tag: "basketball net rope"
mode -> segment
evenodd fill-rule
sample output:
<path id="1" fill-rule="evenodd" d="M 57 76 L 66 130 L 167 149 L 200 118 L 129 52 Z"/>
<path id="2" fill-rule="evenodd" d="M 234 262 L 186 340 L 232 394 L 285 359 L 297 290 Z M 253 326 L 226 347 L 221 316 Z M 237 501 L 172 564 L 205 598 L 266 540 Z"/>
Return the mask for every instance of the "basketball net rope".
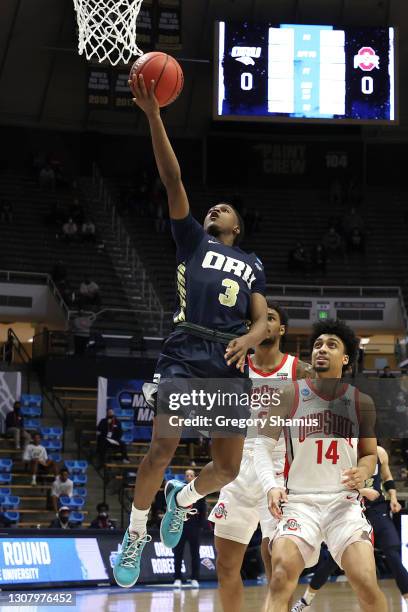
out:
<path id="1" fill-rule="evenodd" d="M 136 43 L 136 20 L 141 8 L 142 0 L 73 0 L 77 18 L 78 30 L 78 51 L 81 56 L 84 52 L 87 59 L 100 62 L 107 60 L 113 65 L 123 62 L 127 64 L 135 56 L 139 56 L 143 54 Z"/>

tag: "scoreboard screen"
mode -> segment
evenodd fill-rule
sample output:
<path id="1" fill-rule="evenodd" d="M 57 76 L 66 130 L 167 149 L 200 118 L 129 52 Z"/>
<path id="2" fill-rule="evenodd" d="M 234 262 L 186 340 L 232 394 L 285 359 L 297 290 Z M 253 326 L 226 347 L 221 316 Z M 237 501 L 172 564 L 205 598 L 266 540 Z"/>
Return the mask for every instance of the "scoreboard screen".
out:
<path id="1" fill-rule="evenodd" d="M 263 23 L 259 24 L 216 22 L 216 41 L 214 119 L 254 121 L 310 121 L 389 124 L 397 121 L 396 102 L 396 77 L 395 29 L 391 27 L 346 27 Z"/>

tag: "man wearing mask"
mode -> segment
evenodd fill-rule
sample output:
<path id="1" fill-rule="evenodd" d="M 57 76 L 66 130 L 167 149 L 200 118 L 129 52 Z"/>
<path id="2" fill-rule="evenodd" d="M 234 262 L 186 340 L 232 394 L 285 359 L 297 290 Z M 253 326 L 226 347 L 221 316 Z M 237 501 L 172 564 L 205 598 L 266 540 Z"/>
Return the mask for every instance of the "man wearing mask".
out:
<path id="1" fill-rule="evenodd" d="M 192 505 L 192 509 L 189 520 L 185 523 L 182 535 L 179 543 L 174 549 L 174 559 L 175 575 L 174 588 L 181 588 L 182 582 L 181 570 L 182 566 L 183 554 L 186 542 L 188 542 L 190 547 L 191 563 L 191 578 L 190 583 L 192 587 L 199 588 L 200 553 L 199 553 L 202 530 L 205 524 L 207 516 L 207 508 L 205 498 L 202 498 Z M 185 481 L 188 485 L 195 477 L 195 472 L 191 469 L 185 470 Z"/>
<path id="2" fill-rule="evenodd" d="M 70 509 L 66 506 L 61 506 L 55 519 L 50 523 L 49 528 L 64 529 L 72 529 L 79 526 L 69 521 Z"/>
<path id="3" fill-rule="evenodd" d="M 106 451 L 110 448 L 116 451 L 120 451 L 122 455 L 122 463 L 130 463 L 127 453 L 125 443 L 121 441 L 122 433 L 122 429 L 120 421 L 115 416 L 113 409 L 108 408 L 106 418 L 101 419 L 97 428 L 97 450 L 101 466 L 104 464 Z"/>
<path id="4" fill-rule="evenodd" d="M 96 518 L 90 524 L 89 528 L 94 529 L 116 529 L 116 525 L 114 521 L 109 518 L 109 508 L 108 504 L 102 502 L 97 505 L 96 509 L 98 514 Z"/>

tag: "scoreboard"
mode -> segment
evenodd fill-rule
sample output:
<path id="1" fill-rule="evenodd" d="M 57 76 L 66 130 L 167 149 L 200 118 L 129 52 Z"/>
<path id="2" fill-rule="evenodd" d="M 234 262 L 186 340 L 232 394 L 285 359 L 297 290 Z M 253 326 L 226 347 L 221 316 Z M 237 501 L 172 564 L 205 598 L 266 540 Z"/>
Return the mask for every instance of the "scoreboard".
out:
<path id="1" fill-rule="evenodd" d="M 214 118 L 219 120 L 274 121 L 308 121 L 391 124 L 397 122 L 396 97 L 396 72 L 395 29 L 391 27 L 347 27 L 265 23 L 259 24 L 216 22 L 216 40 Z"/>

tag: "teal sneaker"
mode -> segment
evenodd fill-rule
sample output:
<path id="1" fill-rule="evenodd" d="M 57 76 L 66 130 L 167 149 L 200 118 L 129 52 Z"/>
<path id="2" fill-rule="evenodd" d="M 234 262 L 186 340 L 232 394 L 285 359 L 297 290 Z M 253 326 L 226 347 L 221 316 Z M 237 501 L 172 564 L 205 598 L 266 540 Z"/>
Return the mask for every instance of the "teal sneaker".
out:
<path id="1" fill-rule="evenodd" d="M 141 539 L 130 535 L 129 530 L 126 530 L 122 544 L 122 550 L 117 556 L 113 570 L 114 577 L 118 585 L 122 587 L 129 588 L 133 586 L 138 580 L 140 572 L 140 565 L 141 555 L 145 545 L 152 540 L 151 535 L 145 534 Z"/>
<path id="2" fill-rule="evenodd" d="M 167 506 L 166 512 L 161 522 L 160 531 L 161 542 L 168 548 L 175 548 L 180 541 L 183 530 L 184 522 L 188 519 L 188 515 L 192 515 L 197 513 L 196 509 L 190 507 L 186 508 L 178 506 L 176 500 L 177 493 L 187 485 L 177 480 L 170 480 L 166 485 L 164 492 Z"/>

